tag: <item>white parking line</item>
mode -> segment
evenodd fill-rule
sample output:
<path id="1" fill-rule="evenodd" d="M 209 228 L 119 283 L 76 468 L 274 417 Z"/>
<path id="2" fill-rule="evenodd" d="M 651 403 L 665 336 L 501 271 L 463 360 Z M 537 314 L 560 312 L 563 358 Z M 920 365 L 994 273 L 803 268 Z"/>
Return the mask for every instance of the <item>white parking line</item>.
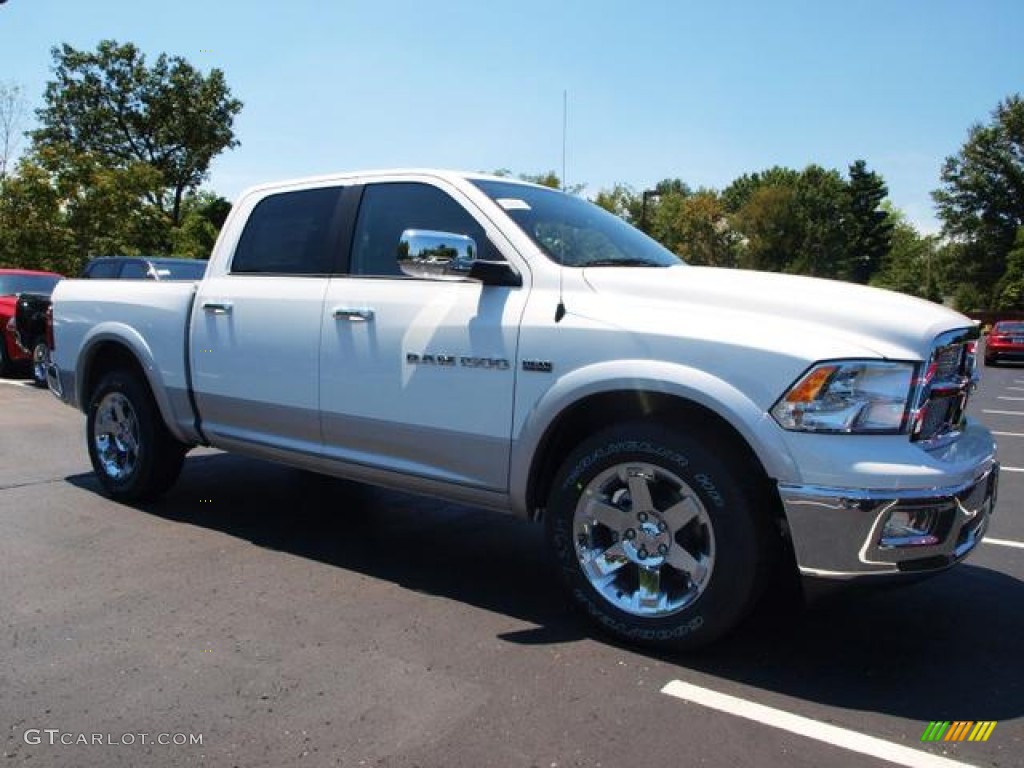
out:
<path id="1" fill-rule="evenodd" d="M 1006 389 L 1012 391 L 1024 391 L 1024 387 L 1016 386 L 1007 386 Z"/>
<path id="2" fill-rule="evenodd" d="M 1000 400 L 1013 401 L 1024 401 L 1024 397 L 1012 396 L 999 396 L 996 398 Z"/>
<path id="3" fill-rule="evenodd" d="M 942 757 L 825 723 L 686 683 L 674 679 L 662 688 L 662 693 L 687 701 L 856 752 L 868 755 L 911 768 L 965 768 L 969 764 Z"/>
<path id="4" fill-rule="evenodd" d="M 996 539 L 985 537 L 982 541 L 988 544 L 1013 548 L 1024 549 L 1024 542 L 1020 542 L 1011 540 Z"/>
<path id="5" fill-rule="evenodd" d="M 1019 473 L 1024 472 L 1024 468 L 1020 468 L 1007 466 L 1001 466 L 999 470 L 1006 472 Z"/>
<path id="6" fill-rule="evenodd" d="M 1024 433 L 1007 432 L 993 431 L 992 434 L 996 436 L 1009 437 L 1024 437 Z"/>
<path id="7" fill-rule="evenodd" d="M 981 412 L 988 414 L 1001 415 L 1024 416 L 1024 412 L 1018 411 L 992 410 L 986 409 Z"/>

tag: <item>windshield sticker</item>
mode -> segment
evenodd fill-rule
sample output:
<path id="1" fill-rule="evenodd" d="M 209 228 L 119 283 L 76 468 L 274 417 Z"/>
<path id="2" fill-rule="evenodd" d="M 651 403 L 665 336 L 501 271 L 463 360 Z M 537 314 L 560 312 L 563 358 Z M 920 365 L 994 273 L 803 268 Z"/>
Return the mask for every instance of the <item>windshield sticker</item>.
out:
<path id="1" fill-rule="evenodd" d="M 525 200 L 514 198 L 499 198 L 495 201 L 506 211 L 517 210 L 531 210 L 530 206 Z"/>

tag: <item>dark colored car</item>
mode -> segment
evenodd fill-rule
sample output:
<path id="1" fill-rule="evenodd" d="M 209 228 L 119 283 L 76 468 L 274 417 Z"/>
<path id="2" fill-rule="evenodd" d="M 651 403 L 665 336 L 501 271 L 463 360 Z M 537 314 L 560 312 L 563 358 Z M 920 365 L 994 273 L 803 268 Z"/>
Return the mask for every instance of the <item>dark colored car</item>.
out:
<path id="1" fill-rule="evenodd" d="M 994 365 L 1001 359 L 1009 359 L 1024 360 L 1024 321 L 997 321 L 989 333 L 985 346 L 984 363 L 988 366 Z"/>
<path id="2" fill-rule="evenodd" d="M 33 340 L 20 339 L 16 327 L 17 304 L 19 295 L 27 293 L 43 296 L 48 306 L 50 293 L 63 276 L 56 273 L 17 269 L 0 269 L 0 340 L 0 376 L 11 376 L 19 370 L 26 368 L 33 359 L 35 351 L 32 345 Z"/>
<path id="3" fill-rule="evenodd" d="M 50 354 L 52 347 L 52 333 L 48 315 L 51 304 L 50 294 L 23 293 L 17 296 L 15 317 L 12 322 L 16 341 L 22 349 L 29 352 L 31 356 L 31 373 L 34 383 L 41 387 L 46 387 L 46 369 L 50 361 Z"/>
<path id="4" fill-rule="evenodd" d="M 202 260 L 168 257 L 99 257 L 91 260 L 86 266 L 81 276 L 85 278 L 104 279 L 142 279 L 165 280 L 197 280 L 203 277 L 208 262 Z"/>

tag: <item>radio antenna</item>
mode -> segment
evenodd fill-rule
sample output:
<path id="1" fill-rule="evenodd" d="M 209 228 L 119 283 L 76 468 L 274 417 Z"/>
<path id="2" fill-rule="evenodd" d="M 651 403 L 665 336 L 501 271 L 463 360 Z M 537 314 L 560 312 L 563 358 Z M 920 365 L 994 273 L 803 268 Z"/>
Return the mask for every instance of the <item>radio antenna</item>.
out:
<path id="1" fill-rule="evenodd" d="M 565 266 L 564 235 L 560 238 L 559 259 L 559 299 L 554 318 L 556 323 L 560 322 L 566 313 L 563 295 L 563 279 Z M 566 174 L 567 117 L 567 90 L 563 90 L 563 114 L 562 137 L 562 166 L 561 187 L 563 192 L 567 191 Z"/>

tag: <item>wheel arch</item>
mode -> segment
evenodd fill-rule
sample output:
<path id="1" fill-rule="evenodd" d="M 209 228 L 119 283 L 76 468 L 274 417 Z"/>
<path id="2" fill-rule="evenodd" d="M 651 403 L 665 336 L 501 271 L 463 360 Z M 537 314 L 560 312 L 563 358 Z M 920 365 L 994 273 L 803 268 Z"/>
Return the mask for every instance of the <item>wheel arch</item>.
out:
<path id="1" fill-rule="evenodd" d="M 87 412 L 93 393 L 105 375 L 111 371 L 121 369 L 133 371 L 145 383 L 165 425 L 174 437 L 183 442 L 195 442 L 180 431 L 174 416 L 174 410 L 169 400 L 164 382 L 151 350 L 141 335 L 133 329 L 128 327 L 108 328 L 100 325 L 83 344 L 76 372 L 77 400 L 83 412 Z"/>
<path id="2" fill-rule="evenodd" d="M 565 455 L 578 443 L 602 429 L 626 421 L 647 421 L 669 424 L 684 432 L 697 433 L 723 450 L 734 449 L 769 487 L 772 499 L 779 500 L 774 481 L 794 475 L 795 463 L 767 414 L 732 386 L 701 371 L 664 363 L 655 364 L 656 370 L 640 373 L 650 361 L 624 361 L 630 376 L 594 376 L 607 371 L 576 371 L 560 380 L 537 404 L 522 426 L 513 456 L 510 487 L 514 509 L 534 519 L 544 507 L 552 481 Z M 780 502 L 772 504 L 773 514 L 783 515 Z M 591 380 L 585 383 L 579 381 L 584 375 Z"/>

